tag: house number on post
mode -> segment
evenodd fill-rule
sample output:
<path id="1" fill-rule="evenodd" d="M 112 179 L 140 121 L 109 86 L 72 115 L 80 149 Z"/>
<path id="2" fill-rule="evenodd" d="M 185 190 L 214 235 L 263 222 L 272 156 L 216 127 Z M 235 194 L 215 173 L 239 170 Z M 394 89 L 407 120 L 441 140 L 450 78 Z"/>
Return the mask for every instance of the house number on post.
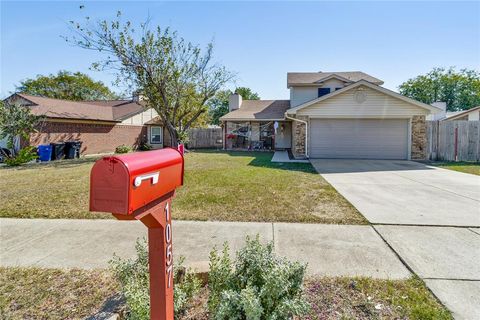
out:
<path id="1" fill-rule="evenodd" d="M 165 253 L 166 259 L 166 266 L 167 280 L 168 278 L 167 284 L 167 288 L 170 288 L 172 283 L 173 271 L 173 266 L 172 261 L 173 263 L 172 242 L 171 220 L 170 211 L 170 206 L 168 201 L 165 207 L 166 226 L 165 229 L 166 249 Z"/>

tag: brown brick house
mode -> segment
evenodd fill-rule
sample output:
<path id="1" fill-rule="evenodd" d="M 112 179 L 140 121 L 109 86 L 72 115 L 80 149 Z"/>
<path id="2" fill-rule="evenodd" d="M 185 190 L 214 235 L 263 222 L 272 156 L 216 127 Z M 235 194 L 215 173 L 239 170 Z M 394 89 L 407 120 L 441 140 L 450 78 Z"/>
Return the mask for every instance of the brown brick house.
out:
<path id="1" fill-rule="evenodd" d="M 245 101 L 237 94 L 231 96 L 229 102 L 229 113 L 220 118 L 222 122 L 225 137 L 224 149 L 274 150 L 289 150 L 295 158 L 407 159 L 426 159 L 426 115 L 440 113 L 439 108 L 419 102 L 382 87 L 383 81 L 360 71 L 352 72 L 300 72 L 287 74 L 287 87 L 290 91 L 290 100 L 267 100 Z"/>
<path id="2" fill-rule="evenodd" d="M 57 142 L 76 141 L 82 141 L 81 153 L 85 155 L 113 152 L 118 145 L 126 145 L 136 148 L 142 143 L 148 144 L 155 148 L 161 148 L 167 145 L 163 138 L 167 136 L 163 124 L 158 119 L 158 114 L 152 109 L 146 107 L 144 102 L 135 97 L 129 100 L 99 101 L 71 101 L 34 96 L 21 93 L 16 93 L 6 99 L 11 103 L 19 103 L 29 107 L 33 114 L 45 116 L 45 120 L 35 133 L 31 135 L 29 141 L 24 141 L 23 145 L 30 145 L 35 146 Z M 148 124 L 153 118 L 158 120 Z"/>

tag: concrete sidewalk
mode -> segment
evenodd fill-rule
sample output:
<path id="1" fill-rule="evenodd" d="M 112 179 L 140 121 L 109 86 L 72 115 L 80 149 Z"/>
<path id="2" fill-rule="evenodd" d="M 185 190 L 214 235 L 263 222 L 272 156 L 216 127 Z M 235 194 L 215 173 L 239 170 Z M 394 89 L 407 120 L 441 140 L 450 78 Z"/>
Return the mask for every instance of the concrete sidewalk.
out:
<path id="1" fill-rule="evenodd" d="M 480 319 L 480 236 L 476 229 L 445 227 L 399 226 L 384 226 L 378 225 L 374 227 L 411 269 L 416 274 L 424 280 L 430 289 L 452 312 L 456 319 Z"/>
<path id="2" fill-rule="evenodd" d="M 308 263 L 308 271 L 309 275 L 334 276 L 364 276 L 385 279 L 407 279 L 411 274 L 375 231 L 369 226 L 268 223 L 173 221 L 174 252 L 175 256 L 184 256 L 186 265 L 194 267 L 201 271 L 207 269 L 209 253 L 214 246 L 220 247 L 228 240 L 231 250 L 235 251 L 244 245 L 245 236 L 259 234 L 263 241 L 274 241 L 275 249 L 279 255 Z M 138 222 L 124 222 L 112 220 L 55 220 L 33 219 L 0 219 L 0 266 L 33 266 L 53 268 L 106 268 L 114 253 L 122 257 L 133 257 L 135 253 L 134 246 L 136 239 L 146 236 L 146 228 Z"/>

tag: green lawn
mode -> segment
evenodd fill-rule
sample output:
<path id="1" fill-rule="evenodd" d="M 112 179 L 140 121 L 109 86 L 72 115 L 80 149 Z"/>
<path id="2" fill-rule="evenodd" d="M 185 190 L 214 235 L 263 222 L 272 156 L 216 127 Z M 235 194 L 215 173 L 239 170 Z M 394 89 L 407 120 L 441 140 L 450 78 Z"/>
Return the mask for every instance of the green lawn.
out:
<path id="1" fill-rule="evenodd" d="M 107 298 L 120 291 L 117 282 L 108 271 L 100 270 L 89 271 L 79 270 L 68 270 L 29 268 L 8 268 L 0 267 L 0 319 L 83 319 L 99 311 L 102 307 Z"/>
<path id="2" fill-rule="evenodd" d="M 478 162 L 441 162 L 433 164 L 437 166 L 441 168 L 448 169 L 461 172 L 466 173 L 477 175 L 480 175 L 480 163 Z"/>
<path id="3" fill-rule="evenodd" d="M 323 223 L 359 224 L 367 223 L 363 216 L 314 170 L 310 164 L 296 163 L 289 164 L 271 163 L 272 153 L 224 152 L 191 152 L 185 156 L 185 184 L 179 191 L 173 203 L 173 218 L 188 220 L 262 221 L 308 222 Z M 108 213 L 88 213 L 89 173 L 95 159 L 81 159 L 41 164 L 28 165 L 18 168 L 0 168 L 0 193 L 3 199 L 0 203 L 0 216 L 5 217 L 40 218 L 112 218 Z"/>
<path id="4" fill-rule="evenodd" d="M 404 280 L 380 280 L 368 278 L 354 278 L 340 277 L 338 278 L 324 278 L 307 280 L 305 287 L 306 296 L 312 308 L 311 312 L 306 319 L 310 320 L 331 319 L 412 319 L 431 320 L 452 319 L 450 312 L 439 303 L 426 287 L 422 280 L 415 278 Z"/>
<path id="5" fill-rule="evenodd" d="M 82 319 L 99 311 L 108 298 L 119 292 L 119 285 L 108 271 L 91 271 L 30 268 L 0 268 L 0 319 Z M 311 278 L 305 282 L 305 296 L 311 306 L 310 314 L 301 318 L 306 320 L 327 319 L 429 319 L 433 320 L 452 319 L 450 314 L 430 293 L 421 280 L 416 278 L 400 281 L 376 280 L 368 278 Z M 204 288 L 188 309 L 186 315 L 181 317 L 182 320 L 208 320 L 208 315 L 205 305 L 209 289 Z"/>

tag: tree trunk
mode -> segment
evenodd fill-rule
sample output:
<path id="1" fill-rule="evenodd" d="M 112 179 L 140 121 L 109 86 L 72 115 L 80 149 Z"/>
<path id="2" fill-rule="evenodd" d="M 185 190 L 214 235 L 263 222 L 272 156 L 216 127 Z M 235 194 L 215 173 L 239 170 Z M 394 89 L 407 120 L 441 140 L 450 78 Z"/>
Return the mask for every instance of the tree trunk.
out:
<path id="1" fill-rule="evenodd" d="M 11 156 L 14 157 L 17 155 L 16 144 L 17 137 L 14 135 L 9 135 L 7 141 L 7 148 L 10 149 L 11 153 Z"/>
<path id="2" fill-rule="evenodd" d="M 177 148 L 178 144 L 178 137 L 177 132 L 173 130 L 171 131 L 169 130 L 170 139 L 171 143 L 171 147 L 176 148 Z"/>

